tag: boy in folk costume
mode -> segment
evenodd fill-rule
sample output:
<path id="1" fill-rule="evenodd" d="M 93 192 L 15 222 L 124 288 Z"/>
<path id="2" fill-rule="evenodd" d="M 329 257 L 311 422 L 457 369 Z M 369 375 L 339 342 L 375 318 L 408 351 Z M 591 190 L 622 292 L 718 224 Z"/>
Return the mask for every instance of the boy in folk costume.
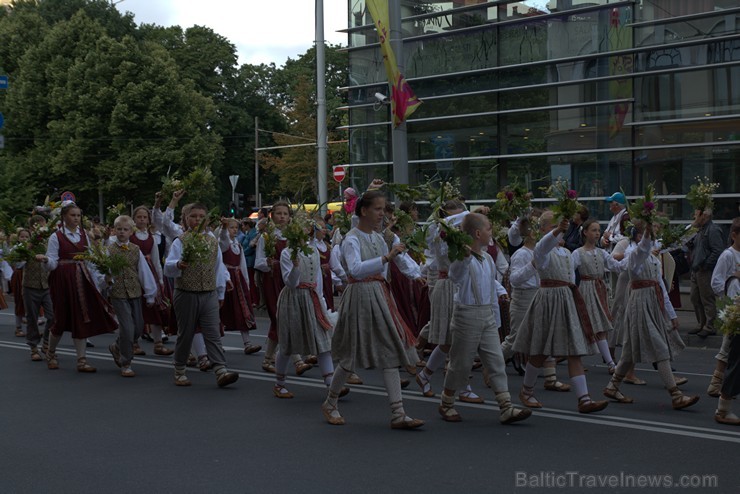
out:
<path id="1" fill-rule="evenodd" d="M 48 349 L 49 337 L 49 327 L 53 325 L 54 313 L 48 283 L 49 274 L 42 264 L 43 255 L 37 254 L 34 259 L 16 266 L 23 271 L 22 279 L 24 304 L 26 312 L 27 327 L 26 340 L 31 350 L 31 360 L 36 361 L 41 361 L 43 357 L 39 354 L 38 345 L 42 340 L 38 326 L 38 320 L 41 307 L 46 319 L 42 349 L 45 354 Z M 29 226 L 33 229 L 37 224 L 39 228 L 46 226 L 46 220 L 41 216 L 33 216 L 29 221 Z"/>
<path id="2" fill-rule="evenodd" d="M 532 411 L 513 407 L 508 389 L 504 358 L 501 349 L 498 329 L 500 318 L 498 303 L 499 297 L 507 295 L 505 289 L 496 279 L 496 268 L 493 260 L 486 250 L 492 235 L 491 224 L 485 216 L 472 212 L 463 219 L 461 229 L 474 239 L 466 260 L 453 262 L 449 268 L 449 277 L 458 286 L 450 329 L 453 336 L 449 353 L 450 361 L 444 384 L 439 411 L 445 421 L 458 422 L 462 420 L 454 405 L 454 392 L 467 384 L 471 361 L 477 352 L 490 377 L 491 384 L 500 408 L 500 422 L 506 424 L 527 419 Z"/>
<path id="3" fill-rule="evenodd" d="M 627 267 L 630 277 L 630 290 L 625 310 L 625 332 L 623 336 L 623 351 L 613 376 L 604 392 L 605 396 L 620 403 L 632 403 L 633 399 L 622 394 L 619 389 L 626 373 L 634 367 L 635 363 L 644 362 L 654 362 L 661 378 L 672 399 L 672 408 L 682 409 L 693 405 L 699 400 L 699 396 L 686 396 L 679 390 L 671 370 L 670 361 L 685 347 L 678 334 L 678 320 L 670 301 L 662 279 L 660 261 L 652 252 L 655 247 L 652 225 L 646 225 L 640 220 L 635 220 L 632 236 L 639 245 L 627 256 Z"/>
<path id="4" fill-rule="evenodd" d="M 535 246 L 533 254 L 533 265 L 537 270 L 540 277 L 540 285 L 527 312 L 520 325 L 513 347 L 514 351 L 529 355 L 522 388 L 519 397 L 524 405 L 531 408 L 541 408 L 542 404 L 534 397 L 534 389 L 539 371 L 548 356 L 567 357 L 571 383 L 577 394 L 579 413 L 588 413 L 600 411 L 608 405 L 608 401 L 593 401 L 589 395 L 581 356 L 593 354 L 596 350 L 595 339 L 582 299 L 575 285 L 575 272 L 573 268 L 570 251 L 558 245 L 570 222 L 565 217 L 555 226 L 553 213 L 547 210 L 540 218 L 540 226 L 543 233 L 548 232 Z"/>
<path id="5" fill-rule="evenodd" d="M 279 398 L 293 398 L 293 394 L 285 387 L 286 372 L 290 362 L 290 355 L 295 354 L 316 355 L 325 385 L 329 388 L 334 372 L 331 354 L 331 335 L 336 319 L 336 314 L 328 311 L 323 295 L 322 272 L 319 254 L 315 247 L 309 243 L 308 254 L 302 252 L 294 253 L 289 246 L 281 251 L 280 260 L 282 277 L 285 285 L 278 299 L 277 316 L 279 335 L 279 348 L 276 361 L 276 383 L 273 389 L 274 395 Z M 339 396 L 349 393 L 349 389 L 344 387 Z M 313 225 L 305 225 L 306 229 L 313 229 Z"/>
<path id="6" fill-rule="evenodd" d="M 134 233 L 130 237 L 129 241 L 139 247 L 142 254 L 157 286 L 154 306 L 143 305 L 143 316 L 144 322 L 148 327 L 151 338 L 154 342 L 154 354 L 164 356 L 171 355 L 174 351 L 164 346 L 162 332 L 164 327 L 169 325 L 168 315 L 169 311 L 166 300 L 168 300 L 164 291 L 164 281 L 160 259 L 161 255 L 156 237 L 152 231 L 151 214 L 146 206 L 140 206 L 133 210 L 133 218 L 135 225 Z"/>
<path id="7" fill-rule="evenodd" d="M 185 223 L 189 231 L 174 240 L 165 264 L 165 274 L 175 279 L 175 289 L 173 301 L 178 327 L 178 335 L 174 357 L 175 371 L 175 384 L 179 386 L 190 386 L 191 382 L 186 375 L 186 366 L 196 328 L 201 327 L 208 358 L 213 366 L 218 386 L 223 387 L 238 381 L 238 373 L 227 371 L 224 351 L 221 344 L 220 329 L 219 306 L 224 297 L 226 281 L 222 274 L 224 269 L 221 252 L 216 239 L 211 233 L 197 230 L 206 220 L 207 210 L 204 205 L 196 203 L 188 206 Z M 187 253 L 187 248 L 190 242 L 208 245 L 202 260 L 183 259 L 183 253 Z M 185 237 L 192 234 L 190 239 Z"/>
<path id="8" fill-rule="evenodd" d="M 422 426 L 424 421 L 407 416 L 403 407 L 400 384 L 399 367 L 413 365 L 407 350 L 412 343 L 390 294 L 385 277 L 388 263 L 395 260 L 404 251 L 404 246 L 398 242 L 389 250 L 379 230 L 384 217 L 385 198 L 380 191 L 369 191 L 364 194 L 357 203 L 355 211 L 358 217 L 358 226 L 349 232 L 342 242 L 342 252 L 349 283 L 340 303 L 338 321 L 332 341 L 332 350 L 340 365 L 336 370 L 326 400 L 321 407 L 325 418 L 331 425 L 341 425 L 345 423 L 336 405 L 346 379 L 357 366 L 365 368 L 382 368 L 384 380 L 391 407 L 391 428 L 396 429 L 410 429 Z"/>
<path id="9" fill-rule="evenodd" d="M 424 368 L 416 374 L 416 381 L 425 397 L 434 397 L 430 381 L 432 374 L 444 365 L 449 353 L 452 342 L 452 333 L 450 325 L 452 318 L 454 305 L 455 283 L 448 275 L 450 264 L 448 255 L 447 245 L 440 237 L 440 233 L 436 224 L 431 224 L 428 233 L 428 272 L 430 276 L 431 292 L 431 311 L 429 323 L 423 328 L 420 337 L 425 341 L 431 344 L 436 345 L 426 362 Z M 452 227 L 458 228 L 464 219 L 469 213 L 460 200 L 449 200 L 444 204 L 442 209 L 445 215 L 444 221 Z M 483 399 L 473 392 L 471 386 L 467 383 L 459 395 L 460 401 L 470 403 L 484 403 Z M 469 364 L 473 364 L 471 356 Z"/>
<path id="10" fill-rule="evenodd" d="M 240 331 L 244 346 L 244 353 L 248 355 L 260 351 L 262 347 L 251 342 L 249 336 L 249 331 L 256 328 L 255 318 L 252 309 L 250 289 L 248 285 L 248 274 L 246 262 L 241 243 L 237 239 L 239 224 L 235 218 L 222 219 L 222 227 L 219 239 L 219 245 L 222 253 L 224 265 L 228 271 L 233 289 L 227 291 L 220 311 L 221 321 L 226 330 Z"/>
<path id="11" fill-rule="evenodd" d="M 121 274 L 108 280 L 110 284 L 109 295 L 119 323 L 119 334 L 116 342 L 109 346 L 109 350 L 113 357 L 115 364 L 121 368 L 121 376 L 126 377 L 134 377 L 135 373 L 131 368 L 131 362 L 133 358 L 134 342 L 142 335 L 144 324 L 141 299 L 144 298 L 148 307 L 153 307 L 157 290 L 157 286 L 153 275 L 138 245 L 130 242 L 134 227 L 134 221 L 128 216 L 122 215 L 115 219 L 114 224 L 115 242 L 109 245 L 107 249 L 109 254 L 122 256 L 127 263 Z"/>
<path id="12" fill-rule="evenodd" d="M 86 338 L 102 334 L 113 332 L 117 327 L 112 308 L 99 292 L 97 286 L 97 279 L 99 275 L 92 265 L 80 260 L 76 260 L 75 256 L 84 253 L 89 247 L 88 235 L 81 226 L 82 211 L 71 201 L 63 201 L 61 211 L 62 226 L 48 240 L 46 255 L 38 258 L 50 272 L 49 279 L 50 292 L 54 311 L 54 321 L 49 327 L 50 334 L 49 349 L 46 355 L 47 365 L 50 370 L 58 369 L 59 365 L 56 354 L 56 348 L 64 331 L 71 332 L 77 356 L 77 371 L 84 373 L 96 372 L 96 368 L 86 362 Z"/>

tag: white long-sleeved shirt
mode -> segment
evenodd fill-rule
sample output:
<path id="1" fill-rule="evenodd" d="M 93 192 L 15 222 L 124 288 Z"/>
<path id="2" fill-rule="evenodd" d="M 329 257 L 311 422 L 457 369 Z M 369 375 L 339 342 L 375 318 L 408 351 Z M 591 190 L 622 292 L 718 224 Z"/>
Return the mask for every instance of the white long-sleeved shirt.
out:
<path id="1" fill-rule="evenodd" d="M 280 254 L 280 262 L 283 281 L 286 287 L 297 288 L 300 283 L 301 276 L 300 267 L 294 266 L 291 258 L 292 250 L 286 247 Z M 312 251 L 312 256 L 316 255 L 316 268 L 316 272 L 313 281 L 316 285 L 316 290 L 320 297 L 323 297 L 323 285 L 320 266 L 320 262 L 314 246 L 310 246 Z M 299 252 L 299 259 L 302 257 L 308 257 Z"/>
<path id="2" fill-rule="evenodd" d="M 235 238 L 232 239 L 226 229 L 223 228 L 219 236 L 219 247 L 222 253 L 225 253 L 229 251 L 235 255 L 239 255 L 239 270 L 246 281 L 249 279 L 246 261 L 241 243 Z M 224 232 L 226 233 L 224 237 Z"/>
<path id="3" fill-rule="evenodd" d="M 507 232 L 508 239 L 511 246 L 518 246 L 522 244 L 523 240 L 520 229 L 521 225 L 521 220 L 518 216 L 515 221 L 512 223 Z"/>
<path id="4" fill-rule="evenodd" d="M 178 278 L 182 276 L 182 271 L 176 266 L 182 257 L 182 243 L 178 237 L 173 242 L 166 260 L 164 270 L 165 275 L 172 278 Z M 224 299 L 226 283 L 229 278 L 228 272 L 223 262 L 221 250 L 217 248 L 216 273 L 216 290 L 220 301 Z M 207 235 L 213 235 L 209 233 Z"/>
<path id="5" fill-rule="evenodd" d="M 174 222 L 174 209 L 167 207 L 164 213 L 157 208 L 154 208 L 152 215 L 152 221 L 154 226 L 157 231 L 162 233 L 170 242 L 184 233 L 182 226 Z"/>
<path id="6" fill-rule="evenodd" d="M 380 274 L 387 278 L 387 266 L 383 262 L 382 257 L 388 254 L 388 249 L 384 240 L 382 244 L 380 255 L 374 258 L 363 261 L 361 256 L 360 237 L 364 238 L 366 242 L 371 242 L 371 235 L 381 235 L 374 232 L 369 234 L 357 229 L 358 236 L 350 235 L 345 237 L 342 243 L 341 248 L 343 258 L 347 267 L 347 275 L 356 279 L 364 279 L 375 275 Z M 405 252 L 395 257 L 393 260 L 404 275 L 413 280 L 420 278 L 421 274 L 419 266 Z M 394 246 L 401 242 L 396 235 L 393 241 Z"/>
<path id="7" fill-rule="evenodd" d="M 457 287 L 454 297 L 455 304 L 470 305 L 492 305 L 497 326 L 501 324 L 498 300 L 500 296 L 508 294 L 505 289 L 496 278 L 496 267 L 492 258 L 486 253 L 480 261 L 472 255 L 463 260 L 451 263 L 449 270 L 449 277 Z"/>
<path id="8" fill-rule="evenodd" d="M 447 271 L 449 267 L 449 261 L 447 257 L 448 248 L 447 243 L 440 238 L 440 228 L 436 223 L 432 223 L 428 229 L 426 237 L 428 248 L 425 252 L 428 258 L 426 269 L 433 271 Z M 467 211 L 464 211 L 447 217 L 442 220 L 447 224 L 458 229 L 464 218 L 471 212 Z"/>
<path id="9" fill-rule="evenodd" d="M 335 251 L 334 249 L 330 249 L 326 242 L 318 240 L 315 237 L 311 239 L 310 244 L 318 251 L 320 255 L 330 250 L 329 265 L 331 271 L 332 283 L 335 285 L 343 285 L 346 281 L 346 274 L 337 255 L 334 255 Z"/>
<path id="10" fill-rule="evenodd" d="M 47 250 L 46 255 L 48 262 L 44 264 L 45 268 L 49 271 L 55 270 L 59 264 L 59 240 L 55 231 L 49 238 L 47 244 Z M 84 262 L 98 291 L 102 291 L 106 283 L 103 275 L 96 269 L 95 265 L 88 261 Z M 71 230 L 65 226 L 61 226 L 60 230 L 68 240 L 75 244 L 81 241 L 80 226 L 73 230 Z"/>
<path id="11" fill-rule="evenodd" d="M 535 265 L 538 269 L 543 270 L 549 265 L 551 252 L 558 256 L 570 258 L 571 254 L 572 253 L 565 248 L 558 245 L 562 238 L 562 233 L 558 235 L 554 235 L 555 230 L 553 230 L 539 240 L 536 245 L 533 253 Z M 571 268 L 570 275 L 570 283 L 575 283 L 575 271 Z"/>
<path id="12" fill-rule="evenodd" d="M 715 294 L 719 296 L 725 295 L 725 287 L 728 279 L 734 276 L 735 272 L 740 271 L 740 251 L 736 250 L 732 245 L 721 253 L 716 264 L 712 274 L 711 283 L 712 288 Z"/>
<path id="13" fill-rule="evenodd" d="M 2 270 L 2 274 L 6 281 L 10 281 L 12 277 L 13 271 L 12 267 L 5 260 L 1 260 L 3 261 L 0 261 L 0 269 Z"/>
<path id="14" fill-rule="evenodd" d="M 153 304 L 157 293 L 157 287 L 155 279 L 149 268 L 144 256 L 139 250 L 139 257 L 137 269 L 138 271 L 138 279 L 142 289 L 142 294 L 148 304 Z M 118 246 L 129 245 L 129 242 L 122 243 L 115 240 L 113 243 Z M 116 277 L 113 277 L 112 284 L 116 284 Z"/>
<path id="15" fill-rule="evenodd" d="M 652 255 L 654 244 L 648 235 L 644 235 L 637 247 L 629 251 L 629 255 L 626 258 L 627 264 L 629 271 L 635 275 L 639 275 L 644 268 L 644 264 L 646 261 L 657 266 L 658 272 L 661 272 L 660 260 Z M 663 307 L 670 320 L 674 320 L 677 316 L 671 302 L 666 288 L 660 276 L 658 280 L 663 296 Z"/>
<path id="16" fill-rule="evenodd" d="M 611 233 L 608 243 L 612 247 L 622 239 L 624 238 L 623 232 L 621 232 L 620 224 L 622 219 L 627 212 L 627 208 L 622 208 L 620 212 L 612 216 L 605 230 L 605 234 L 607 232 Z"/>
<path id="17" fill-rule="evenodd" d="M 510 282 L 513 289 L 535 289 L 540 287 L 540 278 L 537 269 L 533 264 L 534 256 L 533 250 L 525 246 L 523 246 L 512 255 L 510 263 Z"/>

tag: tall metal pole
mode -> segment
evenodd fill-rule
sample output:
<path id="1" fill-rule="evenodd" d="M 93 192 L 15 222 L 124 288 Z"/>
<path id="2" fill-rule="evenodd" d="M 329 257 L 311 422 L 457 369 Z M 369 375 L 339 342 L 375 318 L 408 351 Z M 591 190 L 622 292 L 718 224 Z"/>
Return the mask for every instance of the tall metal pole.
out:
<path id="1" fill-rule="evenodd" d="M 255 134 L 254 156 L 255 194 L 255 203 L 258 209 L 261 208 L 261 197 L 259 193 L 259 148 L 258 117 L 255 116 L 254 122 Z"/>
<path id="2" fill-rule="evenodd" d="M 404 184 L 409 184 L 408 152 L 407 145 L 407 127 L 405 121 L 402 124 L 392 129 L 393 182 Z M 390 34 L 391 46 L 395 54 L 399 71 L 403 74 L 405 70 L 402 33 L 401 28 L 401 0 L 389 0 Z M 394 119 L 391 114 L 391 121 Z"/>
<path id="3" fill-rule="evenodd" d="M 316 26 L 316 64 L 317 86 L 317 169 L 318 195 L 318 203 L 322 205 L 321 214 L 325 214 L 326 204 L 328 202 L 327 179 L 327 131 L 325 65 L 324 26 L 323 0 L 316 0 L 315 6 Z"/>

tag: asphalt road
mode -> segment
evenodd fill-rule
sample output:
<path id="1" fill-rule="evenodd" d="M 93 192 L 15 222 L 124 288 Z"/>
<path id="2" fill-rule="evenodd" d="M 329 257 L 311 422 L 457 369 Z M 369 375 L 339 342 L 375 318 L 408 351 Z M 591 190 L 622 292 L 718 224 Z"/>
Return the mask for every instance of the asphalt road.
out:
<path id="1" fill-rule="evenodd" d="M 408 414 L 428 421 L 420 431 L 398 431 L 389 429 L 389 410 L 380 371 L 360 370 L 366 384 L 355 387 L 339 406 L 348 424 L 340 427 L 325 424 L 319 407 L 326 393 L 317 368 L 287 381 L 296 398 L 280 401 L 272 396 L 273 376 L 261 371 L 262 353 L 245 357 L 238 333 L 228 333 L 224 341 L 230 368 L 240 372 L 240 380 L 230 388 L 218 389 L 213 374 L 190 370 L 191 388 L 175 387 L 169 358 L 152 356 L 152 343 L 143 342 L 148 355 L 134 360 L 135 379 L 121 378 L 106 349 L 114 335 L 96 337 L 87 357 L 98 369 L 97 374 L 77 374 L 71 341 L 66 335 L 59 349 L 61 370 L 48 371 L 44 362 L 31 362 L 24 339 L 14 337 L 12 311 L 0 311 L 0 493 L 262 493 L 308 493 L 593 492 L 669 492 L 740 493 L 740 428 L 716 424 L 712 417 L 717 401 L 704 393 L 713 368 L 715 348 L 687 348 L 675 364 L 679 373 L 690 378 L 684 392 L 702 395 L 698 405 L 683 411 L 674 411 L 655 371 L 640 366 L 639 375 L 648 381 L 647 386 L 624 386 L 623 390 L 637 401 L 631 405 L 611 404 L 603 413 L 579 415 L 574 394 L 544 391 L 539 379 L 537 396 L 546 406 L 524 423 L 500 426 L 491 391 L 484 389 L 480 372 L 474 372 L 473 388 L 488 400 L 484 405 L 458 404 L 463 423 L 445 423 L 437 414 L 438 398 L 423 398 L 413 383 L 403 394 Z M 610 379 L 599 357 L 586 360 L 591 395 L 597 396 Z M 522 380 L 509 366 L 509 385 L 515 397 Z M 268 321 L 261 317 L 255 339 L 263 342 Z M 437 372 L 432 381 L 437 392 L 442 388 L 442 374 Z M 560 364 L 557 374 L 567 383 L 567 369 Z"/>

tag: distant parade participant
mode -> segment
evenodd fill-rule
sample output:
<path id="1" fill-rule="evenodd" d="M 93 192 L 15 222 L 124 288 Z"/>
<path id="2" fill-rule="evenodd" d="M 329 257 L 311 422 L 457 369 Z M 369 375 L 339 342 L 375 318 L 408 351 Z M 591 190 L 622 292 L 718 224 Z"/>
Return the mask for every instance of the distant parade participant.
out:
<path id="1" fill-rule="evenodd" d="M 164 356 L 171 355 L 174 351 L 165 347 L 163 341 L 163 328 L 169 326 L 169 309 L 167 305 L 170 299 L 165 292 L 165 288 L 161 262 L 160 263 L 161 254 L 153 228 L 151 214 L 147 206 L 139 206 L 133 210 L 133 219 L 135 223 L 134 233 L 130 238 L 131 243 L 138 246 L 153 277 L 157 287 L 155 302 L 151 307 L 145 300 L 142 306 L 144 323 L 148 326 L 149 334 L 154 342 L 154 354 Z"/>
<path id="2" fill-rule="evenodd" d="M 165 274 L 175 279 L 175 289 L 173 301 L 178 327 L 178 336 L 174 355 L 175 375 L 175 385 L 180 386 L 190 386 L 191 382 L 186 375 L 186 365 L 197 326 L 201 329 L 205 343 L 208 358 L 215 373 L 218 387 L 228 386 L 238 380 L 238 373 L 227 371 L 224 351 L 221 343 L 219 309 L 220 302 L 224 299 L 226 279 L 220 275 L 224 269 L 221 252 L 216 239 L 211 233 L 205 231 L 199 232 L 194 231 L 206 220 L 207 209 L 203 204 L 195 203 L 187 206 L 187 214 L 183 213 L 186 227 L 198 242 L 207 244 L 207 260 L 195 262 L 183 258 L 185 234 L 174 240 L 165 264 Z"/>
<path id="3" fill-rule="evenodd" d="M 54 370 L 59 368 L 56 350 L 59 342 L 64 332 L 71 332 L 77 356 L 77 371 L 84 373 L 96 372 L 96 368 L 88 363 L 86 357 L 86 338 L 113 332 L 117 327 L 112 307 L 102 296 L 97 288 L 97 279 L 99 275 L 92 266 L 81 260 L 75 260 L 75 256 L 84 253 L 89 247 L 88 235 L 81 226 L 82 211 L 74 202 L 68 200 L 62 202 L 61 214 L 62 226 L 49 238 L 46 255 L 40 258 L 50 273 L 49 282 L 52 304 L 54 308 L 54 319 L 49 328 L 50 332 L 49 349 L 46 356 L 48 369 Z"/>
<path id="4" fill-rule="evenodd" d="M 627 257 L 628 268 L 630 275 L 630 291 L 625 310 L 625 332 L 623 336 L 623 351 L 612 378 L 604 391 L 605 396 L 620 403 L 632 403 L 633 399 L 621 393 L 619 387 L 626 373 L 634 367 L 635 363 L 644 362 L 656 363 L 657 370 L 671 397 L 673 408 L 679 410 L 693 405 L 699 400 L 699 396 L 686 396 L 679 390 L 673 375 L 670 363 L 685 346 L 678 335 L 678 320 L 662 280 L 660 260 L 652 253 L 654 246 L 654 235 L 652 225 L 646 225 L 640 220 L 635 220 L 633 235 L 639 246 Z"/>
<path id="5" fill-rule="evenodd" d="M 129 216 L 123 215 L 115 219 L 113 227 L 116 240 L 107 247 L 107 251 L 111 256 L 116 255 L 121 256 L 127 262 L 120 275 L 105 279 L 109 284 L 109 294 L 119 325 L 118 339 L 108 347 L 116 365 L 121 368 L 121 377 L 134 377 L 135 373 L 131 367 L 134 353 L 134 342 L 143 334 L 144 324 L 142 305 L 142 297 L 149 308 L 154 306 L 157 287 L 154 277 L 140 248 L 129 240 L 134 232 L 134 222 Z"/>
<path id="6" fill-rule="evenodd" d="M 319 219 L 315 221 L 313 236 L 311 240 L 311 244 L 317 251 L 319 255 L 321 263 L 322 285 L 323 296 L 329 310 L 335 311 L 334 296 L 334 290 L 335 286 L 343 286 L 346 282 L 346 275 L 337 256 L 333 255 L 331 246 L 327 239 L 328 230 L 325 222 Z"/>
<path id="7" fill-rule="evenodd" d="M 12 275 L 9 280 L 9 284 L 14 300 L 15 324 L 15 337 L 25 337 L 27 333 L 23 331 L 23 323 L 26 316 L 22 289 L 23 283 L 22 279 L 23 275 L 23 270 L 17 266 L 11 266 L 12 270 Z M 31 239 L 29 230 L 22 228 L 16 232 L 18 243 L 26 243 Z"/>
<path id="8" fill-rule="evenodd" d="M 346 379 L 357 367 L 383 369 L 383 377 L 391 408 L 391 429 L 413 429 L 423 425 L 424 421 L 409 417 L 404 410 L 400 384 L 399 368 L 413 365 L 406 350 L 414 342 L 408 341 L 408 334 L 389 291 L 385 277 L 388 262 L 395 262 L 404 249 L 402 244 L 397 244 L 389 251 L 379 230 L 383 221 L 386 199 L 380 191 L 367 191 L 357 202 L 355 212 L 358 218 L 358 226 L 349 232 L 342 242 L 342 252 L 349 283 L 340 303 L 338 321 L 332 341 L 332 352 L 339 362 L 326 399 L 321 408 L 327 422 L 333 425 L 343 425 L 345 421 L 338 409 L 338 400 Z"/>
<path id="9" fill-rule="evenodd" d="M 224 301 L 220 311 L 221 321 L 227 331 L 239 331 L 243 340 L 244 353 L 248 355 L 260 351 L 262 347 L 251 342 L 249 334 L 256 326 L 255 318 L 252 307 L 246 260 L 241 243 L 236 239 L 239 226 L 237 219 L 230 218 L 222 220 L 222 229 L 220 234 L 219 241 L 224 263 L 229 273 L 232 289 L 226 291 Z"/>

